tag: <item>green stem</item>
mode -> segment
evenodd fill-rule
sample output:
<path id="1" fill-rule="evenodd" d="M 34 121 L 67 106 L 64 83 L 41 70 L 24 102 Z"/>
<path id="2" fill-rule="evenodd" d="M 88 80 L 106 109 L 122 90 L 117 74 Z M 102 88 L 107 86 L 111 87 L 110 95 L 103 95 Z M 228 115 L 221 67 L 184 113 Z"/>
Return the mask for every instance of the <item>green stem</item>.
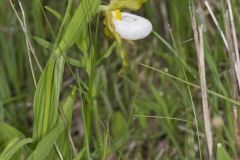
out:
<path id="1" fill-rule="evenodd" d="M 89 81 L 89 87 L 88 98 L 87 96 L 88 103 L 86 111 L 85 129 L 86 129 L 85 140 L 86 145 L 87 149 L 87 156 L 89 160 L 90 158 L 90 138 L 91 132 L 90 134 L 91 126 L 91 118 L 93 103 L 93 88 L 94 74 L 95 58 L 94 51 L 91 51 L 90 58 L 91 62 L 90 60 L 90 64 Z"/>

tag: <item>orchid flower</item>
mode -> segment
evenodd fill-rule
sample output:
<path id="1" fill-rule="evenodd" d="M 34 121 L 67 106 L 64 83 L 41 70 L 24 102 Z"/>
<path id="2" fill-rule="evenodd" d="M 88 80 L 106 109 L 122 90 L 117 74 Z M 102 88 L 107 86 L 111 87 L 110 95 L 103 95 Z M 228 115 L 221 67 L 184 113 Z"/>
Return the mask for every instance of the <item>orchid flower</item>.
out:
<path id="1" fill-rule="evenodd" d="M 128 64 L 126 60 L 126 52 L 122 44 L 123 40 L 129 41 L 133 41 L 145 38 L 146 37 L 151 33 L 152 29 L 152 25 L 150 21 L 144 18 L 137 15 L 132 14 L 125 12 L 121 12 L 120 10 L 122 9 L 137 10 L 141 8 L 142 6 L 147 0 L 110 0 L 110 4 L 109 5 L 105 7 L 105 17 L 104 21 L 105 27 L 105 34 L 109 37 L 115 38 L 120 46 L 121 48 L 121 56 L 123 61 L 123 65 L 125 68 L 129 65 Z"/>

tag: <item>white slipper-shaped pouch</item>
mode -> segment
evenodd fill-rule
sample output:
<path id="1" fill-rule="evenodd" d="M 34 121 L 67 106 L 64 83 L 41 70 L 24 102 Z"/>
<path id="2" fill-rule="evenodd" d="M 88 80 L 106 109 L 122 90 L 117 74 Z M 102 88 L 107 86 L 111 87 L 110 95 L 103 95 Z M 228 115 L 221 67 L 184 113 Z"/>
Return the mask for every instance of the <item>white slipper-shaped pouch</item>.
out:
<path id="1" fill-rule="evenodd" d="M 152 29 L 152 25 L 150 21 L 142 17 L 132 14 L 124 12 L 120 12 L 122 13 L 114 13 L 112 19 L 113 25 L 114 23 L 115 30 L 123 39 L 132 41 L 142 39 L 146 37 L 151 33 Z M 116 14 L 120 14 L 120 16 L 118 15 Z"/>

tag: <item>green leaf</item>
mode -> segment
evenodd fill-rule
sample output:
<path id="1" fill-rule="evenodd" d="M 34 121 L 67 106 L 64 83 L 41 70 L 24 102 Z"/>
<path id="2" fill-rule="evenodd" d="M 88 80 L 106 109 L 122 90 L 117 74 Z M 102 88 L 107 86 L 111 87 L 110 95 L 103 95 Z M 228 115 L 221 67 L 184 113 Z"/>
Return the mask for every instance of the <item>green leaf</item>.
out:
<path id="1" fill-rule="evenodd" d="M 0 153 L 3 149 L 2 147 L 8 146 L 7 145 L 12 139 L 16 137 L 21 138 L 25 137 L 24 136 L 21 132 L 7 124 L 3 122 L 0 122 Z"/>
<path id="2" fill-rule="evenodd" d="M 71 127 L 72 118 L 72 114 L 74 106 L 74 104 L 76 96 L 76 88 L 74 87 L 69 95 L 63 103 L 62 106 L 65 117 L 66 118 L 68 127 Z"/>
<path id="3" fill-rule="evenodd" d="M 126 120 L 123 115 L 119 112 L 115 112 L 112 116 L 111 121 L 110 132 L 111 130 L 112 137 L 117 139 L 122 137 L 126 135 L 128 132 L 128 124 Z"/>
<path id="4" fill-rule="evenodd" d="M 44 70 L 41 76 L 36 89 L 34 99 L 33 114 L 34 112 L 34 119 L 33 138 L 35 143 L 38 143 L 41 139 L 43 137 L 48 133 L 48 131 L 52 129 L 56 124 L 58 116 L 58 105 L 60 92 L 64 67 L 65 62 L 63 56 L 61 56 L 57 57 L 54 53 L 50 58 L 46 68 Z"/>
<path id="5" fill-rule="evenodd" d="M 87 53 L 89 46 L 89 38 L 88 31 L 88 27 L 89 26 L 85 25 L 82 30 L 80 35 L 76 43 L 77 47 L 84 53 Z"/>
<path id="6" fill-rule="evenodd" d="M 99 9 L 100 4 L 100 0 L 82 0 L 79 5 L 72 18 L 69 24 L 66 29 L 65 33 L 64 33 L 62 38 L 55 52 L 59 54 L 60 54 L 63 52 L 64 52 L 75 43 L 78 39 L 84 27 L 85 26 L 89 23 L 92 18 L 97 12 Z"/>
<path id="7" fill-rule="evenodd" d="M 46 40 L 36 36 L 33 37 L 35 41 L 45 48 L 50 49 L 52 49 L 53 45 L 51 42 L 49 42 Z"/>
<path id="8" fill-rule="evenodd" d="M 112 44 L 105 52 L 97 62 L 97 64 L 101 62 L 103 60 L 107 58 L 113 53 L 113 49 L 116 47 L 117 43 L 116 41 L 112 43 Z"/>
<path id="9" fill-rule="evenodd" d="M 58 46 L 61 38 L 62 38 L 63 34 L 65 31 L 70 21 L 71 17 L 73 2 L 73 0 L 68 0 L 68 2 L 64 17 L 62 23 L 58 32 L 57 38 L 55 42 L 56 42 L 54 48 L 55 51 Z"/>
<path id="10" fill-rule="evenodd" d="M 10 94 L 10 89 L 8 84 L 7 75 L 6 77 L 6 72 L 3 67 L 1 60 L 0 63 L 0 74 L 1 72 L 0 81 L 0 85 L 1 83 L 0 88 L 0 100 L 2 100 L 10 97 L 11 93 Z"/>
<path id="11" fill-rule="evenodd" d="M 63 19 L 63 17 L 60 13 L 53 9 L 47 6 L 44 6 L 44 8 L 45 8 L 51 13 L 60 21 L 64 20 Z"/>
<path id="12" fill-rule="evenodd" d="M 24 138 L 24 135 L 19 131 L 13 127 L 5 123 L 0 121 L 0 154 L 10 142 L 12 139 L 17 138 Z M 16 158 L 20 156 L 19 152 L 18 154 L 17 152 L 14 156 L 14 158 Z"/>
<path id="13" fill-rule="evenodd" d="M 110 5 L 110 10 L 125 9 L 126 8 L 132 10 L 137 10 L 141 8 L 143 4 L 144 3 L 148 0 L 111 0 Z"/>
<path id="14" fill-rule="evenodd" d="M 233 159 L 231 158 L 230 157 L 226 150 L 222 145 L 223 144 L 219 143 L 217 145 L 217 160 L 229 160 Z"/>
<path id="15" fill-rule="evenodd" d="M 20 138 L 13 138 L 9 143 L 2 153 L 1 152 L 0 159 L 3 160 L 7 160 L 11 158 L 15 153 L 25 145 L 32 142 L 32 139 L 30 138 L 26 138 L 21 140 Z"/>
<path id="16" fill-rule="evenodd" d="M 122 147 L 123 147 L 126 142 L 129 135 L 128 126 L 127 120 L 124 117 L 121 112 L 115 112 L 112 116 L 110 126 L 110 131 L 112 138 L 113 136 L 113 141 L 111 147 L 113 150 L 117 150 Z"/>
<path id="17" fill-rule="evenodd" d="M 63 131 L 64 129 L 64 125 L 61 123 L 59 123 L 56 127 L 51 130 L 47 135 L 42 138 L 42 139 L 38 144 L 35 149 L 32 153 L 28 158 L 27 160 L 44 160 L 46 158 L 53 148 L 59 136 Z"/>
<path id="18" fill-rule="evenodd" d="M 84 67 L 84 63 L 83 65 L 82 61 L 69 57 L 66 57 L 65 59 L 67 63 L 68 63 L 74 66 L 79 68 L 83 68 Z"/>
<path id="19" fill-rule="evenodd" d="M 60 28 L 54 48 L 55 48 L 53 53 L 49 60 L 47 65 L 42 74 L 39 81 L 35 92 L 33 110 L 34 117 L 33 136 L 34 141 L 35 145 L 54 127 L 58 118 L 58 104 L 61 86 L 65 62 L 63 56 L 64 55 L 59 56 L 60 52 L 62 55 L 62 50 L 60 50 L 56 51 L 56 47 L 59 43 L 59 39 L 60 39 L 70 19 L 73 0 L 69 0 L 67 8 L 64 17 L 63 21 Z"/>
<path id="20" fill-rule="evenodd" d="M 84 160 L 84 159 L 86 152 L 86 148 L 83 148 L 77 155 L 74 159 L 75 160 Z"/>
<path id="21" fill-rule="evenodd" d="M 53 54 L 49 59 L 48 63 L 41 76 L 36 89 L 34 99 L 34 105 L 33 109 L 34 115 L 34 119 L 33 138 L 36 146 L 42 139 L 42 138 L 50 132 L 56 125 L 58 117 L 58 105 L 61 86 L 64 67 L 65 62 L 62 53 L 64 53 L 71 45 L 75 43 L 79 36 L 83 27 L 88 24 L 91 19 L 97 12 L 100 4 L 100 0 L 90 0 L 86 1 L 81 1 L 71 20 L 69 24 L 66 24 L 69 17 L 71 6 L 72 3 L 69 3 L 60 31 L 65 31 L 58 46 L 56 50 L 55 48 Z M 61 37 L 61 33 L 59 33 L 58 38 Z M 66 29 L 63 27 L 67 26 Z M 58 39 L 56 43 L 57 45 Z"/>

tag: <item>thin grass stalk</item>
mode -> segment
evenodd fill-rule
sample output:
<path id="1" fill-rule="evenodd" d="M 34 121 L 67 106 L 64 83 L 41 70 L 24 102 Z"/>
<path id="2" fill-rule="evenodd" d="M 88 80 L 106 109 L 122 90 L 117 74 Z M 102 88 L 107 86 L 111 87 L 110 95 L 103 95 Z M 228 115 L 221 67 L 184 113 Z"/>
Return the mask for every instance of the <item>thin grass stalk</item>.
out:
<path id="1" fill-rule="evenodd" d="M 204 3 L 208 10 L 215 25 L 216 25 L 217 29 L 221 36 L 225 46 L 228 51 L 229 46 L 228 48 L 228 45 L 227 40 L 218 22 L 216 16 L 215 16 L 211 7 L 209 4 L 208 0 L 204 0 Z"/>
<path id="2" fill-rule="evenodd" d="M 26 44 L 28 57 L 31 71 L 33 79 L 33 81 L 36 88 L 37 83 L 36 81 L 36 77 L 34 72 L 31 56 L 31 46 L 30 48 L 31 44 L 29 42 L 27 31 L 25 17 L 24 11 L 23 11 L 21 3 L 19 1 L 19 4 L 21 8 L 23 19 L 23 21 L 20 17 L 20 16 L 15 8 L 15 7 L 12 2 L 13 1 L 9 0 L 9 2 L 14 12 L 14 13 L 18 20 L 21 26 L 23 33 L 24 31 L 25 38 L 25 42 Z"/>
<path id="3" fill-rule="evenodd" d="M 42 67 L 37 57 L 33 47 L 30 40 L 28 33 L 27 25 L 26 22 L 25 13 L 21 2 L 19 1 L 18 1 L 22 14 L 22 20 L 20 17 L 13 4 L 11 0 L 9 0 L 10 3 L 12 8 L 13 8 L 15 14 L 17 18 L 20 23 L 20 24 L 25 36 L 25 40 L 29 47 L 28 48 L 30 52 L 31 53 L 32 53 L 34 59 L 38 67 L 41 72 L 43 71 Z"/>
<path id="4" fill-rule="evenodd" d="M 90 66 L 89 79 L 89 91 L 87 100 L 88 102 L 87 101 L 86 117 L 85 115 L 86 121 L 85 119 L 86 124 L 85 124 L 86 126 L 87 136 L 85 140 L 86 140 L 88 145 L 87 145 L 88 147 L 87 148 L 88 158 L 90 158 L 90 142 L 91 138 L 90 140 L 91 130 L 91 119 L 93 103 L 93 86 L 94 76 L 95 68 L 94 70 L 95 62 L 95 55 L 94 51 L 89 51 L 91 52 L 90 55 L 91 62 Z"/>
<path id="5" fill-rule="evenodd" d="M 64 160 L 63 156 L 59 148 L 55 142 L 54 146 L 56 150 L 58 157 L 59 155 L 60 160 Z"/>
<path id="6" fill-rule="evenodd" d="M 140 73 L 137 85 L 136 91 L 134 95 L 133 99 L 130 106 L 130 111 L 127 123 L 128 123 L 128 127 L 130 124 L 131 120 L 133 116 L 134 108 L 134 104 L 136 100 L 138 92 L 139 92 L 139 89 L 141 84 L 142 74 Z"/>
<path id="7" fill-rule="evenodd" d="M 68 138 L 71 145 L 71 147 L 75 158 L 77 155 L 77 151 L 72 138 L 71 136 L 70 129 L 69 129 L 67 120 L 61 105 L 59 107 L 59 111 L 63 121 L 63 123 L 67 131 Z"/>

